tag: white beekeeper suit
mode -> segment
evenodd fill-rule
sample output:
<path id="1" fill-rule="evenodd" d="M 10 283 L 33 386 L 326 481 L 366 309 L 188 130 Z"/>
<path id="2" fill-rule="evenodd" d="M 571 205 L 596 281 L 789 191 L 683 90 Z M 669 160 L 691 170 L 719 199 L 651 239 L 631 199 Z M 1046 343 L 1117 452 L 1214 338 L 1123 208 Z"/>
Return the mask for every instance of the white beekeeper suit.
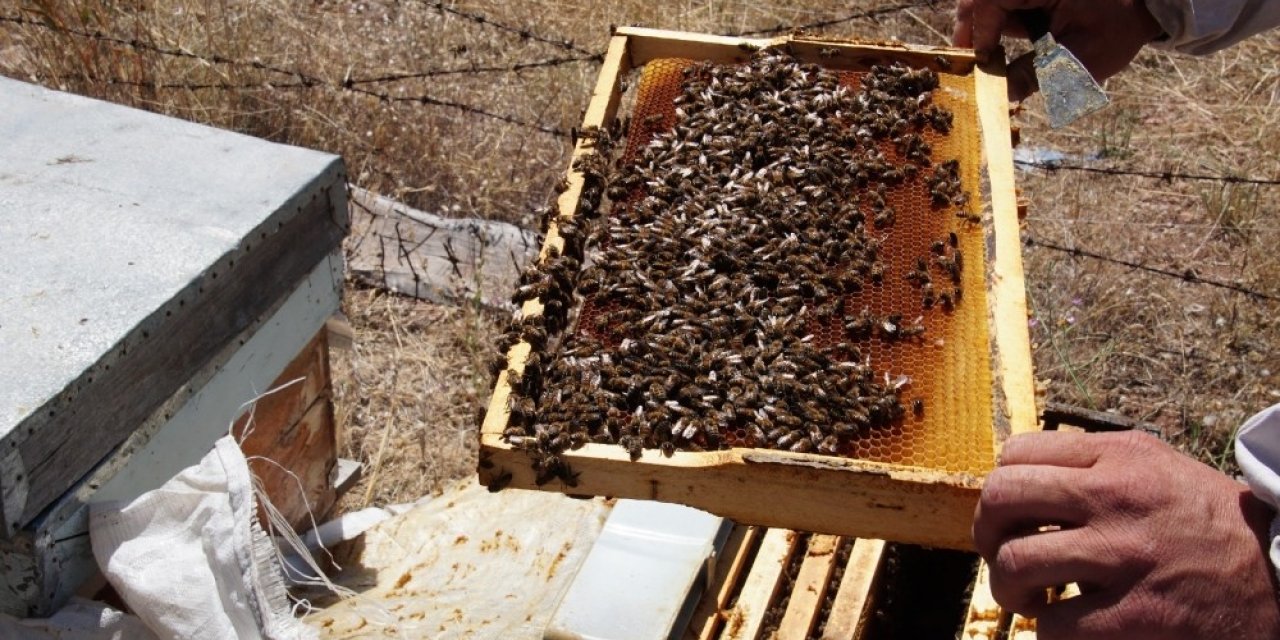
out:
<path id="1" fill-rule="evenodd" d="M 1235 44 L 1251 36 L 1280 25 L 1280 0 L 1146 0 L 1146 6 L 1156 20 L 1164 29 L 1165 35 L 1150 44 L 1156 47 L 1199 55 L 1211 53 Z"/>
<path id="2" fill-rule="evenodd" d="M 1249 419 L 1238 432 L 1235 450 L 1236 457 L 1252 492 L 1274 509 L 1280 512 L 1280 405 L 1275 405 Z M 1271 539 L 1269 558 L 1280 575 L 1280 515 L 1272 521 L 1270 533 Z"/>

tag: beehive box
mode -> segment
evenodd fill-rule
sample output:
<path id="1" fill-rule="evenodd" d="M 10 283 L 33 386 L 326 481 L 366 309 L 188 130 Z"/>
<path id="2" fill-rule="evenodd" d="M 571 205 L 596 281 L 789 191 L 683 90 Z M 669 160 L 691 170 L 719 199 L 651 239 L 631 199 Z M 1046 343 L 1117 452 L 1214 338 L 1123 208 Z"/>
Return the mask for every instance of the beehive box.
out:
<path id="1" fill-rule="evenodd" d="M 341 242 L 347 227 L 345 173 L 341 159 L 0 77 L 0 214 L 0 430 L 0 612 L 21 616 L 52 614 L 98 570 L 89 543 L 90 504 L 131 499 L 160 485 L 203 457 L 245 411 L 254 412 L 251 429 L 242 420 L 234 429 L 262 486 L 293 523 L 322 517 L 334 498 L 329 478 L 337 447 L 330 406 L 324 321 L 339 308 L 343 268 Z M 286 384 L 259 404 L 250 404 L 258 395 Z"/>
<path id="2" fill-rule="evenodd" d="M 886 275 L 874 293 L 849 297 L 879 318 L 912 304 L 930 329 L 923 340 L 867 340 L 861 347 L 887 386 L 904 386 L 903 401 L 910 408 L 887 425 L 844 438 L 827 455 L 753 447 L 758 437 L 744 432 L 722 434 L 727 447 L 698 451 L 644 451 L 637 460 L 617 444 L 578 443 L 558 454 L 568 472 L 553 480 L 533 470 L 528 456 L 504 435 L 511 421 L 512 373 L 523 376 L 532 345 L 523 340 L 510 348 L 481 428 L 480 479 L 491 487 L 543 488 L 577 494 L 652 499 L 694 506 L 744 523 L 957 548 L 969 548 L 971 520 L 983 477 L 992 467 L 1000 444 L 1012 433 L 1036 428 L 1003 67 L 977 65 L 970 51 L 890 44 L 852 43 L 794 36 L 772 40 L 749 40 L 628 28 L 614 34 L 582 130 L 610 127 L 624 102 L 624 77 L 638 69 L 636 86 L 624 156 L 644 148 L 656 131 L 673 126 L 684 70 L 702 60 L 718 64 L 744 64 L 756 49 L 780 48 L 800 62 L 817 64 L 839 74 L 841 84 L 855 87 L 873 66 L 896 63 L 937 73 L 940 84 L 933 97 L 954 115 L 949 135 L 930 134 L 933 166 L 958 159 L 960 181 L 969 199 L 952 215 L 928 215 L 928 191 L 892 189 L 885 196 L 898 213 L 893 233 L 882 234 Z M 902 279 L 916 260 L 935 258 L 936 241 L 954 234 L 945 258 L 962 249 L 968 265 L 954 283 L 966 291 L 962 303 L 920 306 L 920 288 Z M 575 158 L 548 229 L 541 260 L 549 264 L 565 247 L 561 229 L 575 225 L 590 205 L 583 202 L 584 175 L 595 146 L 590 136 L 578 142 Z M 611 313 L 588 300 L 569 332 L 592 332 L 590 316 Z M 544 313 L 543 299 L 525 300 L 521 316 L 535 319 Z M 841 339 L 816 325 L 811 336 L 816 345 Z M 924 176 L 908 181 L 918 187 L 928 179 Z"/>

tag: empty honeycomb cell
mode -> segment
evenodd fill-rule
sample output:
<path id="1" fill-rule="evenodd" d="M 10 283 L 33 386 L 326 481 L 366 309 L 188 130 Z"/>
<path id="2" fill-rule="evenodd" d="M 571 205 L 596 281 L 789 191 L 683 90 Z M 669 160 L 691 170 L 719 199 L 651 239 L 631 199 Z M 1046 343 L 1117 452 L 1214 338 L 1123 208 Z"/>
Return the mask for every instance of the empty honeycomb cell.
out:
<path id="1" fill-rule="evenodd" d="M 866 310 L 880 318 L 900 313 L 903 325 L 923 324 L 926 330 L 920 339 L 848 338 L 841 320 L 810 317 L 808 328 L 817 347 L 829 347 L 851 341 L 884 380 L 907 380 L 901 394 L 906 411 L 902 418 L 882 428 L 863 430 L 842 444 L 838 455 L 893 464 L 981 474 L 989 470 L 993 461 L 993 387 L 987 314 L 984 234 L 977 215 L 982 211 L 979 184 L 980 140 L 972 75 L 940 73 L 940 86 L 933 94 L 933 101 L 953 113 L 954 125 L 946 136 L 926 126 L 921 134 L 932 149 L 930 159 L 934 168 L 955 159 L 968 203 L 958 208 L 936 206 L 927 186 L 933 168 L 924 169 L 887 190 L 886 203 L 894 212 L 893 218 L 868 225 L 868 235 L 880 240 L 884 278 L 857 293 L 843 294 L 845 309 Z M 685 59 L 652 60 L 642 70 L 622 156 L 623 165 L 638 158 L 655 135 L 677 125 L 676 99 L 681 93 L 686 70 L 696 61 Z M 620 339 L 609 329 L 618 304 L 599 304 L 588 297 L 579 312 L 577 333 L 616 348 Z M 756 439 L 745 429 L 733 429 L 721 434 L 722 445 L 753 446 Z M 857 91 L 866 71 L 841 71 L 840 83 Z M 907 278 L 922 263 L 931 278 L 931 291 Z M 901 153 L 887 142 L 880 147 L 887 157 L 902 159 Z M 962 256 L 957 279 L 948 266 Z M 915 413 L 909 403 L 918 398 L 924 409 Z"/>

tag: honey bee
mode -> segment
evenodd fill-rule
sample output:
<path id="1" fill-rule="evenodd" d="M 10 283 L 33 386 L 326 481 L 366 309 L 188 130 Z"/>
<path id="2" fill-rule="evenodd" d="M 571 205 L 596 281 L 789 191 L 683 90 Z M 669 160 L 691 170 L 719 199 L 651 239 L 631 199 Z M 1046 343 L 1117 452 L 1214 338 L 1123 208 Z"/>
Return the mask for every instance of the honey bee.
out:
<path id="1" fill-rule="evenodd" d="M 570 444 L 570 438 L 568 433 L 558 433 L 550 439 L 547 445 L 547 449 L 554 451 L 562 451 L 569 448 Z"/>
<path id="2" fill-rule="evenodd" d="M 542 357 L 538 352 L 534 351 L 528 354 L 525 361 L 525 375 L 528 376 L 531 372 L 539 370 L 542 366 Z"/>
<path id="3" fill-rule="evenodd" d="M 510 472 L 505 470 L 489 481 L 487 488 L 488 492 L 493 493 L 499 492 L 506 488 L 511 483 L 513 476 Z"/>
<path id="4" fill-rule="evenodd" d="M 635 430 L 635 435 L 643 441 L 647 441 L 653 436 L 653 427 L 651 423 L 641 415 L 632 424 Z"/>
<path id="5" fill-rule="evenodd" d="M 618 440 L 618 443 L 623 446 L 628 453 L 632 461 L 638 460 L 642 456 L 643 443 L 637 438 L 633 436 L 624 436 Z"/>
<path id="6" fill-rule="evenodd" d="M 831 455 L 838 453 L 839 440 L 836 435 L 832 434 L 825 437 L 820 443 L 817 448 L 819 452 Z"/>
<path id="7" fill-rule="evenodd" d="M 884 277 L 884 266 L 879 262 L 875 262 L 871 264 L 869 272 L 869 277 L 874 284 L 882 284 Z"/>
<path id="8" fill-rule="evenodd" d="M 953 194 L 952 189 L 949 185 L 940 183 L 929 186 L 929 194 L 934 205 L 941 206 L 948 205 L 952 203 Z"/>
<path id="9" fill-rule="evenodd" d="M 547 338 L 547 333 L 545 328 L 537 324 L 527 324 L 522 327 L 521 337 L 526 341 L 534 348 L 541 348 L 545 345 Z"/>
<path id="10" fill-rule="evenodd" d="M 953 124 L 953 114 L 936 106 L 932 106 L 926 114 L 927 120 L 935 130 L 945 135 L 950 132 Z"/>
<path id="11" fill-rule="evenodd" d="M 961 276 L 961 268 L 956 256 L 949 257 L 945 256 L 937 256 L 935 259 L 936 264 L 945 272 L 949 275 L 954 284 L 959 284 Z"/>
<path id="12" fill-rule="evenodd" d="M 709 443 L 710 442 L 717 442 L 721 439 L 721 435 L 719 429 L 715 424 L 708 423 L 703 426 L 703 432 Z"/>
<path id="13" fill-rule="evenodd" d="M 909 272 L 904 277 L 904 279 L 916 286 L 921 287 L 931 284 L 932 280 L 927 270 L 921 270 L 917 269 Z"/>
<path id="14" fill-rule="evenodd" d="M 877 228 L 882 228 L 893 225 L 896 218 L 896 214 L 893 208 L 887 206 L 874 217 L 874 223 Z"/>
<path id="15" fill-rule="evenodd" d="M 566 462 L 562 462 L 557 469 L 557 476 L 567 487 L 578 487 L 578 479 L 580 474 L 572 471 L 570 465 Z"/>
<path id="16" fill-rule="evenodd" d="M 507 368 L 508 363 L 508 359 L 504 352 L 494 355 L 489 361 L 488 366 L 491 377 L 497 377 L 501 372 Z"/>
<path id="17" fill-rule="evenodd" d="M 898 337 L 900 329 L 900 323 L 894 322 L 888 319 L 885 319 L 880 323 L 879 328 L 880 334 L 885 337 L 891 339 Z"/>
<path id="18" fill-rule="evenodd" d="M 901 337 L 908 338 L 919 336 L 925 332 L 925 327 L 922 322 L 922 318 L 917 318 L 913 323 L 900 329 L 900 333 Z"/>
<path id="19" fill-rule="evenodd" d="M 540 280 L 540 281 L 528 284 L 518 287 L 515 293 L 512 297 L 512 301 L 517 305 L 525 301 L 541 297 L 547 295 L 550 291 L 550 283 Z"/>
<path id="20" fill-rule="evenodd" d="M 870 336 L 874 327 L 873 320 L 870 316 L 859 316 L 859 317 L 847 320 L 844 325 L 844 329 L 847 336 L 852 339 L 862 339 Z"/>
<path id="21" fill-rule="evenodd" d="M 514 369 L 508 368 L 506 369 L 508 385 L 514 390 L 523 390 L 525 381 L 522 373 Z M 503 363 L 505 366 L 506 362 L 504 357 Z"/>
<path id="22" fill-rule="evenodd" d="M 562 462 L 558 456 L 551 454 L 544 454 L 541 458 L 537 459 L 534 464 L 537 474 L 535 477 L 535 485 L 542 486 L 548 483 L 559 475 Z"/>
<path id="23" fill-rule="evenodd" d="M 803 441 L 807 442 L 807 438 L 803 432 L 798 430 L 791 430 L 775 442 L 779 449 L 787 449 L 799 442 Z"/>

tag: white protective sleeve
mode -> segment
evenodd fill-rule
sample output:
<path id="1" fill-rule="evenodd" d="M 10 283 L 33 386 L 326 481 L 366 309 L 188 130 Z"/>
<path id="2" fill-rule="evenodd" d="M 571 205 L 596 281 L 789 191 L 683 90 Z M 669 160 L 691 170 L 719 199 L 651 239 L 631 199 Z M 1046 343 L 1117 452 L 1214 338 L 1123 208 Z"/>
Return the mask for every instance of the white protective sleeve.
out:
<path id="1" fill-rule="evenodd" d="M 1235 448 L 1236 458 L 1253 493 L 1273 508 L 1280 511 L 1280 404 L 1271 407 L 1253 416 L 1238 431 Z M 1280 576 L 1280 515 L 1272 520 L 1269 558 Z"/>
<path id="2" fill-rule="evenodd" d="M 1280 0 L 1145 0 L 1147 8 L 1164 29 L 1165 36 L 1150 44 L 1154 47 L 1198 55 L 1203 55 L 1223 49 L 1254 35 L 1280 25 Z"/>

